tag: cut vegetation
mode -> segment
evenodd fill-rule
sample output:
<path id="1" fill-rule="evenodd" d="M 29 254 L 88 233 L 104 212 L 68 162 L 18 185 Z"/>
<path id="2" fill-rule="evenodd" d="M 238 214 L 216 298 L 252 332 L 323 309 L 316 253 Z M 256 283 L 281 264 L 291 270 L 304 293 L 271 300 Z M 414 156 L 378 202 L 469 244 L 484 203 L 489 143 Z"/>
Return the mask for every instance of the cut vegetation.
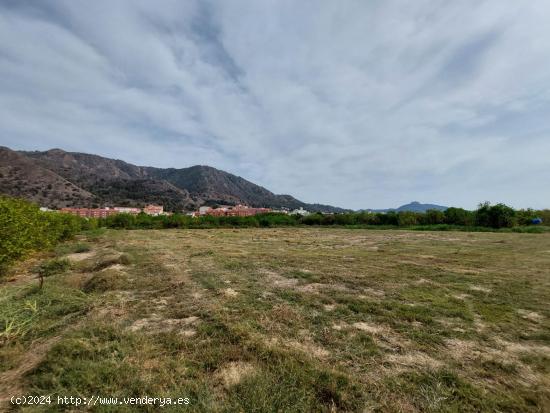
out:
<path id="1" fill-rule="evenodd" d="M 0 299 L 0 397 L 7 408 L 8 397 L 15 394 L 190 397 L 189 411 L 340 411 L 423 412 L 456 411 L 543 412 L 550 407 L 550 234 L 385 231 L 321 228 L 265 229 L 106 231 L 80 236 L 73 242 L 62 244 L 50 256 L 19 263 L 9 281 L 3 280 Z M 47 271 L 42 290 L 30 274 Z M 114 411 L 108 406 L 96 406 L 94 411 Z"/>

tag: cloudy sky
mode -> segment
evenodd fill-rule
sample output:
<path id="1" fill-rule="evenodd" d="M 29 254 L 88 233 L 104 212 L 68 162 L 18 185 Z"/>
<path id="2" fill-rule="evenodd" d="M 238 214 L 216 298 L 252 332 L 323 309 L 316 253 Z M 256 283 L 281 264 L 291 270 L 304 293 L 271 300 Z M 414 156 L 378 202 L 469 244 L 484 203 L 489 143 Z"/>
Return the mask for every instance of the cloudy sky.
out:
<path id="1" fill-rule="evenodd" d="M 302 200 L 353 208 L 392 207 L 414 200 L 474 208 L 479 201 L 505 202 L 517 207 L 550 207 L 550 2 L 546 0 L 517 1 L 513 0 L 428 0 L 288 1 L 282 0 L 156 1 L 42 1 L 4 0 L 0 2 L 0 145 L 27 150 L 43 150 L 55 147 L 118 158 L 141 165 L 183 167 L 203 163 L 240 175 L 277 193 L 289 193 Z"/>

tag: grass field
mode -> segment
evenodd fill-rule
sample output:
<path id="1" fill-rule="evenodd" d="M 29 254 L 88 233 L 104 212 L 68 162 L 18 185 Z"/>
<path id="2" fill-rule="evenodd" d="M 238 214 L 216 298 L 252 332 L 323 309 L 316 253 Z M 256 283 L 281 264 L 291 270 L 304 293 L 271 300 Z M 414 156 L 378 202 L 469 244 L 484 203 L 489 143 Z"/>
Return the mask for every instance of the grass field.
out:
<path id="1" fill-rule="evenodd" d="M 14 394 L 77 396 L 155 396 L 190 397 L 190 405 L 164 411 L 244 412 L 285 411 L 480 412 L 542 412 L 550 409 L 550 234 L 387 231 L 324 228 L 287 229 L 100 231 L 83 235 L 46 256 L 36 257 L 20 264 L 12 278 L 1 283 L 0 394 L 6 408 L 25 411 L 45 411 L 43 406 L 10 407 L 6 400 Z M 93 411 L 155 411 L 154 407 L 96 406 Z M 38 265 L 46 276 L 42 291 L 33 277 Z M 72 407 L 49 406 L 51 412 Z"/>

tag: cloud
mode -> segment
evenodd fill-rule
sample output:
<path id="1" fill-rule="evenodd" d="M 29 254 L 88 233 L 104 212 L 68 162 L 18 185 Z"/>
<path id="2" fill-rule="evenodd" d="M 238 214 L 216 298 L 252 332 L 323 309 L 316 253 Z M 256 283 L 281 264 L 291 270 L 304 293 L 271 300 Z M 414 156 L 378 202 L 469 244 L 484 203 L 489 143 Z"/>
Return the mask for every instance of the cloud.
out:
<path id="1" fill-rule="evenodd" d="M 279 193 L 289 193 L 303 200 L 356 208 L 395 206 L 415 199 L 473 208 L 480 200 L 503 201 L 518 207 L 549 207 L 550 195 L 539 188 L 550 178 L 550 166 L 544 154 L 550 153 L 550 51 L 547 46 L 550 29 L 545 20 L 550 8 L 544 0 L 516 4 L 497 0 L 452 2 L 420 0 L 406 4 L 395 1 L 374 2 L 206 1 L 109 1 L 3 2 L 0 6 L 0 143 L 18 149 L 45 149 L 53 147 L 100 154 L 146 165 L 181 167 L 204 163 L 235 173 Z"/>

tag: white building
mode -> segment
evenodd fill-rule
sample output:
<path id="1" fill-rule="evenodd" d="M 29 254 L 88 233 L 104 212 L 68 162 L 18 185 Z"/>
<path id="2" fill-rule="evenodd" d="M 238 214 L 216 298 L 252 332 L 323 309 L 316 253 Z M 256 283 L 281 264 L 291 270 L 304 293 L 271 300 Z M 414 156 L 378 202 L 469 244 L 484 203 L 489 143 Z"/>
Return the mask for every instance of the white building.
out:
<path id="1" fill-rule="evenodd" d="M 209 206 L 202 206 L 200 207 L 199 208 L 199 215 L 204 215 L 209 212 L 212 208 Z"/>
<path id="2" fill-rule="evenodd" d="M 310 212 L 306 210 L 301 207 L 298 209 L 296 209 L 291 212 L 292 215 L 296 215 L 305 216 L 310 215 Z"/>

